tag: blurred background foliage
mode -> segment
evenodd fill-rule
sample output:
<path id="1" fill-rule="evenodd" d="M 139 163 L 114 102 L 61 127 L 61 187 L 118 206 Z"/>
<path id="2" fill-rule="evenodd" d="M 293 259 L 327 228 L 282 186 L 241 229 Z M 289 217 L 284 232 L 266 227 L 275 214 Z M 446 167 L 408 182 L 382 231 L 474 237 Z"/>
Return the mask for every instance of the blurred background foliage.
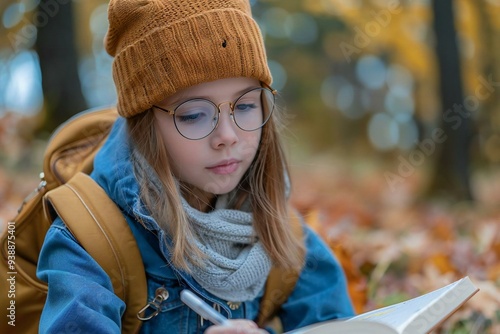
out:
<path id="1" fill-rule="evenodd" d="M 358 311 L 397 301 L 438 287 L 467 274 L 480 281 L 483 294 L 472 299 L 472 304 L 451 323 L 455 333 L 483 333 L 487 327 L 494 333 L 500 329 L 500 170 L 500 0 L 251 0 L 254 15 L 262 28 L 274 81 L 273 86 L 281 92 L 280 104 L 286 112 L 286 136 L 290 150 L 295 191 L 294 205 L 307 215 L 309 223 L 326 238 L 342 261 L 352 284 Z M 39 169 L 46 140 L 55 127 L 81 110 L 114 103 L 116 96 L 111 74 L 111 57 L 106 54 L 102 43 L 107 27 L 107 0 L 2 0 L 0 7 L 0 181 L 1 218 L 9 214 L 36 183 L 33 171 Z"/>

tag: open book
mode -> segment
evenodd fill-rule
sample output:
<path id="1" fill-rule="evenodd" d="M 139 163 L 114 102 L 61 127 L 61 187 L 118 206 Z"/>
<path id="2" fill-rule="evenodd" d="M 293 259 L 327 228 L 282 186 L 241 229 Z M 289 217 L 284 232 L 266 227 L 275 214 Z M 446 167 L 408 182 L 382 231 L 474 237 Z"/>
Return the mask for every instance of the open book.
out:
<path id="1" fill-rule="evenodd" d="M 284 334 L 327 334 L 331 333 L 354 334 L 423 334 L 428 333 L 436 327 L 452 314 L 479 290 L 471 281 L 468 277 L 466 277 L 444 287 L 410 300 L 375 310 L 344 320 L 336 320 L 324 322 L 308 326 L 292 331 Z"/>

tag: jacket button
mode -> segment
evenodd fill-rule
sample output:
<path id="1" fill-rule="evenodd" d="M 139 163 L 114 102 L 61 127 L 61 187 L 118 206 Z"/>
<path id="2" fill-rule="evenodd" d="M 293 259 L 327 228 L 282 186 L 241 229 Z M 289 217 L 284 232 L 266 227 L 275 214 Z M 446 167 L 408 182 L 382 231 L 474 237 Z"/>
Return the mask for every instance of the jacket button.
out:
<path id="1" fill-rule="evenodd" d="M 242 302 L 234 302 L 228 301 L 227 303 L 230 309 L 234 311 L 235 310 L 236 310 L 240 307 L 241 303 Z"/>

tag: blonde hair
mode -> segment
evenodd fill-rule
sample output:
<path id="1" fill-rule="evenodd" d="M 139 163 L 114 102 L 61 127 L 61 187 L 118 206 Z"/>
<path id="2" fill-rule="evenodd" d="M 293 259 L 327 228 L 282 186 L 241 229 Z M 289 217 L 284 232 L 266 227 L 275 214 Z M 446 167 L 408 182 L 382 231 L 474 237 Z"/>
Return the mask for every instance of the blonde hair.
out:
<path id="1" fill-rule="evenodd" d="M 278 133 L 279 116 L 276 109 L 271 118 L 262 129 L 261 142 L 254 161 L 241 181 L 237 192 L 236 209 L 249 197 L 252 207 L 255 231 L 275 266 L 298 270 L 303 265 L 302 256 L 304 249 L 303 242 L 295 237 L 290 226 L 286 190 L 288 181 L 286 180 L 287 166 L 283 149 Z M 149 110 L 127 119 L 128 127 L 133 149 L 143 156 L 147 162 L 157 174 L 161 182 L 163 189 L 155 189 L 147 176 L 139 176 L 138 181 L 140 185 L 140 196 L 156 221 L 170 236 L 172 240 L 171 252 L 173 265 L 188 271 L 188 261 L 201 266 L 201 260 L 204 256 L 191 240 L 195 239 L 195 233 L 183 209 L 181 202 L 181 193 L 177 186 L 170 167 L 168 155 L 156 122 L 153 111 Z"/>

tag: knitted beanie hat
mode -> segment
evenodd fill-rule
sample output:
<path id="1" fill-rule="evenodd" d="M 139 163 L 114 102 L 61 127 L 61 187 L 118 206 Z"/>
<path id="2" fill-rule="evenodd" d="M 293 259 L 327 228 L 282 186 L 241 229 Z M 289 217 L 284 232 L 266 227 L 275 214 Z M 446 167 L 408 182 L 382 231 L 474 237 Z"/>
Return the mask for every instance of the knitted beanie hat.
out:
<path id="1" fill-rule="evenodd" d="M 272 80 L 267 61 L 260 29 L 252 17 L 248 0 L 111 0 L 108 9 L 109 28 L 104 42 L 107 52 L 114 57 L 113 66 L 113 76 L 117 91 L 119 114 L 125 117 L 131 117 L 145 111 L 155 104 L 178 91 L 200 83 L 231 77 L 251 77 L 270 85 Z"/>

